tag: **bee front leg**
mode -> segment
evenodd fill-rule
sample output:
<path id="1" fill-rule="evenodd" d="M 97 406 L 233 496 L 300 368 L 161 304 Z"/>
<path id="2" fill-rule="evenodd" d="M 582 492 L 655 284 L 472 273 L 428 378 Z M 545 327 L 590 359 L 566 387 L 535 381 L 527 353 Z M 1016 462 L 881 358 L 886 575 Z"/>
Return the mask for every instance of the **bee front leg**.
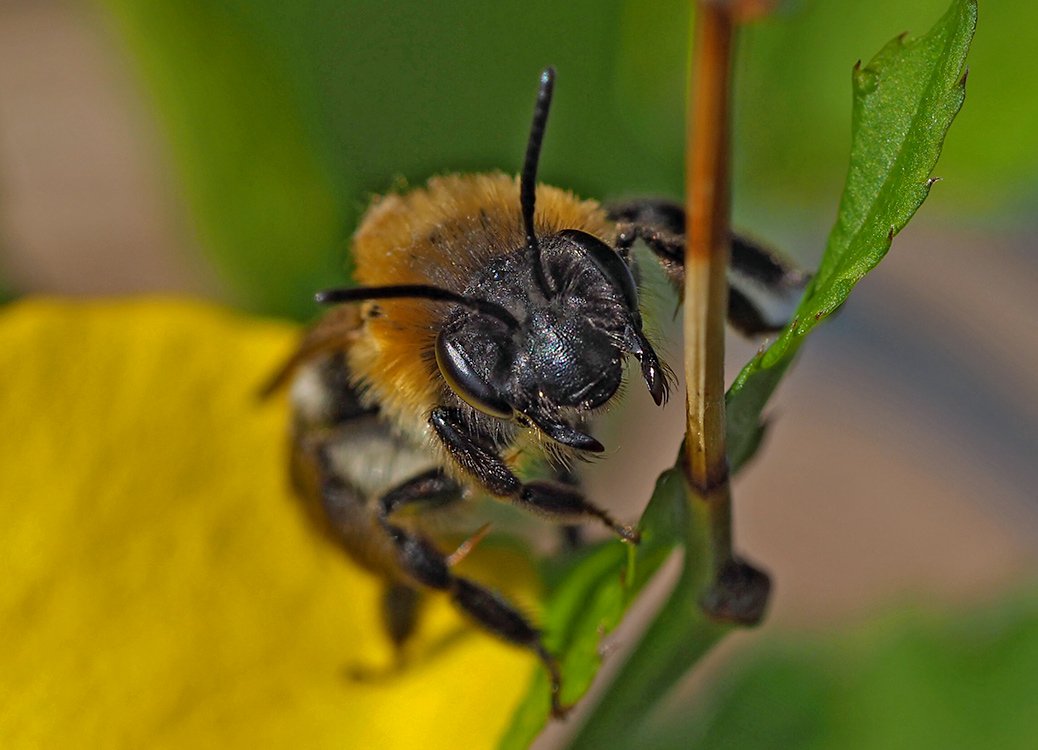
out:
<path id="1" fill-rule="evenodd" d="M 432 411 L 429 421 L 435 432 L 454 460 L 492 494 L 505 498 L 517 505 L 558 523 L 572 523 L 596 519 L 608 526 L 624 541 L 637 542 L 640 536 L 634 528 L 619 523 L 604 510 L 591 503 L 575 487 L 548 481 L 537 481 L 522 483 L 491 446 L 471 432 L 464 423 L 458 410 L 446 407 L 438 407 Z"/>
<path id="2" fill-rule="evenodd" d="M 728 320 L 733 326 L 747 336 L 766 334 L 780 330 L 788 320 L 810 277 L 776 252 L 738 233 L 732 233 L 730 263 L 728 274 L 729 290 Z M 630 248 L 640 238 L 654 254 L 672 282 L 681 290 L 684 282 L 685 226 L 685 212 L 683 207 L 671 200 L 647 199 L 610 204 L 606 208 L 608 216 L 618 223 L 617 251 L 630 263 Z"/>
<path id="3" fill-rule="evenodd" d="M 561 530 L 561 541 L 563 549 L 572 551 L 580 548 L 584 543 L 581 526 L 577 524 L 565 524 Z M 582 483 L 579 477 L 570 468 L 561 468 L 555 472 L 555 480 L 562 485 L 571 487 L 578 491 L 582 491 Z"/>

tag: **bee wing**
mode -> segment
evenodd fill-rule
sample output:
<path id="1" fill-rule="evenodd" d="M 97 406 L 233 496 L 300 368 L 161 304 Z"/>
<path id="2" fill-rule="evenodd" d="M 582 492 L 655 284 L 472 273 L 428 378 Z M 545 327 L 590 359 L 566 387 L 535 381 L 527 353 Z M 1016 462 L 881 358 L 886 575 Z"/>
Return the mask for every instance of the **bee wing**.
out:
<path id="1" fill-rule="evenodd" d="M 319 355 L 330 352 L 347 350 L 360 336 L 363 320 L 358 305 L 340 305 L 332 309 L 306 331 L 297 349 L 263 386 L 258 395 L 262 399 L 269 397 L 287 384 L 299 367 Z"/>

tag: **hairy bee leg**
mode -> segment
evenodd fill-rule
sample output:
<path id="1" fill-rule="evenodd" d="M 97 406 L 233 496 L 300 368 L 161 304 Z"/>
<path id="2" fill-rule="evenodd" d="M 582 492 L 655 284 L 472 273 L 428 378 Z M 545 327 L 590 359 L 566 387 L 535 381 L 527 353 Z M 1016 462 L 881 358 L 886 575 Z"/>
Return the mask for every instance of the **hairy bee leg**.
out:
<path id="1" fill-rule="evenodd" d="M 462 487 L 455 481 L 446 476 L 440 469 L 433 469 L 405 481 L 386 492 L 379 500 L 379 511 L 383 518 L 388 518 L 394 513 L 409 506 L 419 505 L 429 508 L 445 506 L 460 500 L 463 492 Z"/>
<path id="2" fill-rule="evenodd" d="M 613 530 L 624 541 L 636 543 L 640 541 L 640 536 L 636 529 L 618 522 L 607 512 L 586 500 L 580 491 L 557 483 L 544 481 L 533 481 L 523 485 L 521 491 L 512 501 L 516 504 L 557 523 L 571 523 L 592 518 L 596 518 Z"/>
<path id="3" fill-rule="evenodd" d="M 506 498 L 518 505 L 556 522 L 571 523 L 597 519 L 609 527 L 624 540 L 636 542 L 640 539 L 637 531 L 616 521 L 605 511 L 586 500 L 579 490 L 552 482 L 536 481 L 523 484 L 508 467 L 492 447 L 485 445 L 465 427 L 460 414 L 456 409 L 439 407 L 430 414 L 430 424 L 451 455 L 463 469 L 473 475 L 492 494 Z"/>
<path id="4" fill-rule="evenodd" d="M 419 584 L 448 593 L 455 605 L 479 623 L 482 627 L 506 641 L 534 652 L 541 660 L 548 671 L 551 684 L 552 714 L 557 717 L 563 716 L 568 709 L 560 703 L 561 679 L 556 661 L 542 644 L 540 632 L 513 606 L 492 591 L 466 578 L 455 576 L 451 573 L 445 556 L 429 541 L 383 519 L 382 523 L 386 532 L 397 547 L 401 568 Z"/>
<path id="5" fill-rule="evenodd" d="M 748 336 L 772 333 L 784 327 L 809 277 L 772 250 L 734 232 L 731 241 L 728 319 L 734 327 Z M 625 259 L 629 259 L 629 250 L 636 240 L 642 239 L 655 255 L 673 283 L 680 287 L 684 283 L 685 211 L 679 204 L 664 200 L 640 200 L 607 205 L 607 214 L 618 223 L 617 250 Z"/>
<path id="6" fill-rule="evenodd" d="M 609 218 L 618 223 L 617 251 L 627 262 L 631 262 L 630 249 L 638 239 L 642 239 L 650 248 L 673 283 L 680 287 L 684 281 L 685 215 L 684 208 L 672 201 L 647 199 L 607 204 L 605 208 Z"/>
<path id="7" fill-rule="evenodd" d="M 460 499 L 462 495 L 460 485 L 435 470 L 421 474 L 391 489 L 377 500 L 377 514 L 372 514 L 368 499 L 338 474 L 326 447 L 317 446 L 314 450 L 319 479 L 321 509 L 335 536 L 350 550 L 355 551 L 364 544 L 371 546 L 371 540 L 384 532 L 385 520 L 394 512 L 410 505 L 440 507 Z M 400 657 L 402 648 L 415 629 L 421 601 L 421 593 L 408 583 L 389 579 L 383 594 L 382 617 L 386 632 Z"/>
<path id="8" fill-rule="evenodd" d="M 430 414 L 429 423 L 444 446 L 461 468 L 478 480 L 481 485 L 494 495 L 507 496 L 517 494 L 523 485 L 491 446 L 485 445 L 466 428 L 457 409 L 437 406 Z"/>
<path id="9" fill-rule="evenodd" d="M 462 496 L 462 489 L 458 483 L 450 479 L 440 469 L 432 469 L 403 482 L 385 493 L 378 500 L 379 519 L 384 528 L 403 532 L 388 523 L 393 514 L 401 510 L 416 506 L 421 508 L 442 507 L 458 501 Z M 400 583 L 392 583 L 385 590 L 383 601 L 383 615 L 387 632 L 398 651 L 410 636 L 415 628 L 421 593 L 411 586 Z"/>

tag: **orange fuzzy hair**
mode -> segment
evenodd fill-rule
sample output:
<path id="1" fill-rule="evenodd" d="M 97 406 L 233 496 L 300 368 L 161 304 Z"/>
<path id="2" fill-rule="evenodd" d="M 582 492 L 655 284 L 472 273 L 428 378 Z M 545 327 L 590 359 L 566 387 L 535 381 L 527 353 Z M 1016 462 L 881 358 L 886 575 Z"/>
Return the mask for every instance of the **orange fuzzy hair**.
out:
<path id="1" fill-rule="evenodd" d="M 501 173 L 469 175 L 452 174 L 431 179 L 425 187 L 377 199 L 367 211 L 352 241 L 356 280 L 360 285 L 430 284 L 462 293 L 472 273 L 492 258 L 513 252 L 527 243 L 521 217 L 519 179 Z M 388 300 L 364 304 L 364 333 L 348 350 L 349 367 L 359 383 L 382 408 L 385 415 L 407 433 L 429 435 L 428 415 L 441 401 L 445 385 L 435 361 L 434 345 L 448 306 L 421 300 Z M 610 246 L 615 246 L 616 228 L 596 201 L 582 201 L 570 192 L 540 184 L 536 191 L 535 230 L 540 237 L 566 229 L 578 229 L 596 236 Z"/>

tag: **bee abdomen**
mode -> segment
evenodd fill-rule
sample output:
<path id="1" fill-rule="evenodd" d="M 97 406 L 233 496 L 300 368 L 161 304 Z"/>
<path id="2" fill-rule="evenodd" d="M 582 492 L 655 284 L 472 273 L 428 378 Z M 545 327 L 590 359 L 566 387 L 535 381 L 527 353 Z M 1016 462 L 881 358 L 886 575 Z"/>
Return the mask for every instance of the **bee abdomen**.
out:
<path id="1" fill-rule="evenodd" d="M 378 504 L 381 497 L 396 486 L 436 466 L 436 458 L 426 445 L 409 439 L 395 430 L 380 413 L 378 407 L 367 403 L 353 384 L 343 356 L 333 353 L 300 367 L 290 390 L 294 411 L 294 471 L 299 489 L 316 519 L 358 563 L 391 579 L 399 575 L 395 550 L 380 525 Z"/>

